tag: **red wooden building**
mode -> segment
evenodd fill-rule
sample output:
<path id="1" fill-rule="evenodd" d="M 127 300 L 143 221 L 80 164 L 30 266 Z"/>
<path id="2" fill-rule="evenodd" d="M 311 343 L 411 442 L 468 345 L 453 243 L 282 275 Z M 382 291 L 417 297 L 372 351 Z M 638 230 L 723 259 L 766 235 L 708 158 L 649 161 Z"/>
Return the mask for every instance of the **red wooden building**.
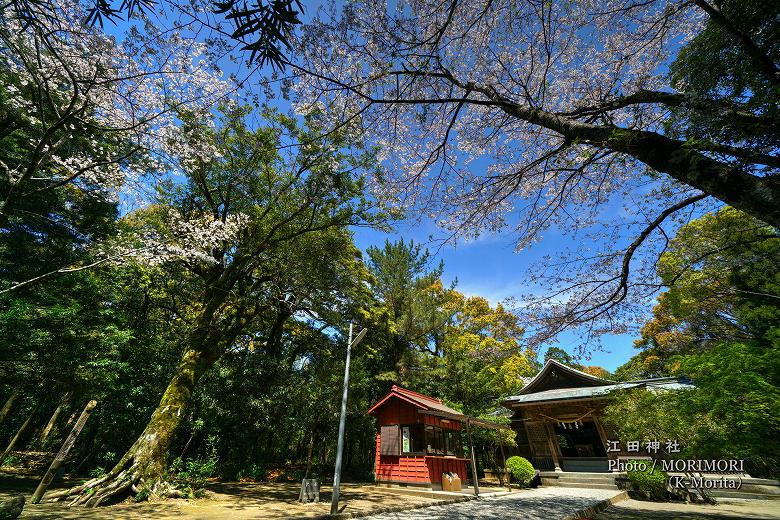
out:
<path id="1" fill-rule="evenodd" d="M 465 440 L 461 438 L 462 423 L 470 418 L 443 404 L 441 400 L 420 394 L 394 385 L 391 391 L 367 412 L 377 418 L 378 430 L 376 441 L 376 480 L 382 482 L 420 485 L 435 488 L 440 487 L 444 472 L 457 473 L 463 483 L 467 480 L 467 466 L 470 460 L 464 457 L 463 447 Z"/>

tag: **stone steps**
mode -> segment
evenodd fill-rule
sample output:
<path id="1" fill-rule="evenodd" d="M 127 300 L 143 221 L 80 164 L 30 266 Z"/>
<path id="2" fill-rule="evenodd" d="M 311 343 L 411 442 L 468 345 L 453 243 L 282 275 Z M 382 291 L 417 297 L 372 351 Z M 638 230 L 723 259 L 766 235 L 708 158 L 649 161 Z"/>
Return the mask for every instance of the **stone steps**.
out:
<path id="1" fill-rule="evenodd" d="M 574 472 L 548 473 L 550 472 L 541 475 L 543 485 L 562 487 L 581 488 L 618 490 L 615 480 L 615 475 L 610 473 L 586 473 Z"/>
<path id="2" fill-rule="evenodd" d="M 541 472 L 542 486 L 619 490 L 616 481 L 616 477 L 626 478 L 624 474 L 605 473 L 553 472 Z M 780 500 L 780 483 L 773 480 L 749 478 L 742 478 L 742 487 L 738 489 L 728 489 L 714 488 L 706 489 L 707 494 L 717 498 L 757 499 L 770 500 Z M 717 479 L 721 476 L 713 475 L 705 475 L 706 478 Z"/>
<path id="3" fill-rule="evenodd" d="M 558 480 L 556 484 L 560 486 L 565 486 L 577 484 L 602 485 L 616 486 L 616 482 L 614 480 L 610 481 L 606 480 L 588 479 L 582 479 L 578 480 L 572 479 L 568 479 L 564 480 Z"/>
<path id="4" fill-rule="evenodd" d="M 581 482 L 562 482 L 556 485 L 559 487 L 580 488 L 593 489 L 601 489 L 618 490 L 618 488 L 615 484 L 603 483 Z"/>

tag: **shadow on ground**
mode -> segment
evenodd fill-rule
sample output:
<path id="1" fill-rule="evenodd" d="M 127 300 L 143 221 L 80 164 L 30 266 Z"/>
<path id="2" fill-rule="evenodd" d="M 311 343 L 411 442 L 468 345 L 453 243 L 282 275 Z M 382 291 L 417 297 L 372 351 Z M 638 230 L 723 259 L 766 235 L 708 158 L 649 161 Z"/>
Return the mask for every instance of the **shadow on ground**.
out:
<path id="1" fill-rule="evenodd" d="M 443 520 L 468 519 L 472 520 L 517 519 L 551 520 L 562 518 L 592 505 L 601 500 L 613 496 L 617 492 L 586 490 L 566 490 L 562 488 L 540 489 L 534 490 L 525 490 L 512 495 L 459 503 L 450 505 L 429 507 L 422 509 L 377 515 L 369 517 L 374 520 Z"/>
<path id="2" fill-rule="evenodd" d="M 329 512 L 332 493 L 328 487 L 322 490 L 319 504 L 301 504 L 297 502 L 300 485 L 295 483 L 214 483 L 207 487 L 206 498 L 191 500 L 172 500 L 136 503 L 130 500 L 118 504 L 96 508 L 70 507 L 63 503 L 26 504 L 21 520 L 33 519 L 46 520 L 109 520 L 116 519 L 139 520 L 152 518 L 161 520 L 174 519 L 192 520 L 201 519 L 260 519 L 290 516 L 313 516 Z M 381 507 L 403 504 L 409 505 L 430 503 L 431 499 L 419 497 L 403 497 L 388 491 L 368 485 L 345 484 L 341 489 L 340 512 L 368 511 Z M 38 481 L 35 477 L 12 475 L 0 475 L 0 501 L 22 493 L 29 499 Z M 57 483 L 51 490 L 66 487 L 66 483 Z M 67 485 L 78 484 L 80 480 L 70 480 Z"/>
<path id="3" fill-rule="evenodd" d="M 655 503 L 632 500 L 627 500 L 612 506 L 595 517 L 595 520 L 655 520 L 661 518 L 672 518 L 676 520 L 731 520 L 735 519 L 756 520 L 773 520 L 780 519 L 780 501 L 764 500 L 751 500 L 725 499 L 714 505 L 704 505 L 680 503 Z"/>

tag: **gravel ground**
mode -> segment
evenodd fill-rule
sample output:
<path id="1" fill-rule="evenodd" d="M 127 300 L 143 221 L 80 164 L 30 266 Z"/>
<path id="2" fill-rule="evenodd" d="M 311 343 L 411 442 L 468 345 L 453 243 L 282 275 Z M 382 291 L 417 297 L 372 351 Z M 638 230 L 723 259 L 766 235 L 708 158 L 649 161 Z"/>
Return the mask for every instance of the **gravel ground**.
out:
<path id="1" fill-rule="evenodd" d="M 618 491 L 573 488 L 549 487 L 525 491 L 506 496 L 482 499 L 450 505 L 429 507 L 405 512 L 388 513 L 366 517 L 373 520 L 427 520 L 472 519 L 476 520 L 489 519 L 529 519 L 550 520 L 559 519 L 618 494 Z"/>

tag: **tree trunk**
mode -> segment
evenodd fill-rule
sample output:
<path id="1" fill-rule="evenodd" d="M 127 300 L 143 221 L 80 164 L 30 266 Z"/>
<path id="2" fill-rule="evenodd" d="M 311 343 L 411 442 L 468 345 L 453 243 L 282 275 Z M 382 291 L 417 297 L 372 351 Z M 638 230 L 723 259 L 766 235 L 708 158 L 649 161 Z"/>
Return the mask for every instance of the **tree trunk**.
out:
<path id="1" fill-rule="evenodd" d="M 310 473 L 312 462 L 312 455 L 314 444 L 314 429 L 312 429 L 310 436 L 307 450 L 306 463 L 306 467 L 305 472 L 304 479 L 308 479 Z"/>
<path id="2" fill-rule="evenodd" d="M 588 143 L 634 157 L 657 171 L 667 174 L 676 180 L 716 198 L 725 203 L 775 227 L 780 227 L 780 180 L 776 176 L 761 177 L 729 163 L 717 160 L 693 148 L 688 142 L 670 138 L 652 131 L 596 125 L 572 119 L 550 112 L 518 104 L 500 94 L 491 86 L 476 86 L 475 89 L 483 93 L 508 115 L 551 130 L 569 139 Z"/>
<path id="3" fill-rule="evenodd" d="M 44 428 L 40 436 L 40 440 L 41 446 L 47 438 L 51 432 L 57 420 L 63 409 L 67 403 L 70 397 L 70 392 L 67 392 L 62 399 L 55 409 L 50 419 Z"/>
<path id="4" fill-rule="evenodd" d="M 49 494 L 45 500 L 70 500 L 71 505 L 96 506 L 115 496 L 131 491 L 135 492 L 145 488 L 154 496 L 179 496 L 178 492 L 165 479 L 167 456 L 177 428 L 182 420 L 184 412 L 190 404 L 193 391 L 197 382 L 202 376 L 219 358 L 222 350 L 217 348 L 190 348 L 183 353 L 181 361 L 158 406 L 152 415 L 144 431 L 111 471 L 105 476 L 91 480 L 82 485 L 66 490 Z"/>
<path id="5" fill-rule="evenodd" d="M 38 407 L 36 406 L 24 422 L 17 431 L 10 441 L 5 451 L 0 456 L 0 466 L 2 464 L 14 448 L 19 439 L 23 434 L 25 432 L 34 416 L 37 411 Z"/>
<path id="6" fill-rule="evenodd" d="M 13 404 L 20 394 L 18 390 L 12 393 L 8 398 L 0 411 L 0 424 L 2 424 L 8 415 Z"/>
<path id="7" fill-rule="evenodd" d="M 280 310 L 272 326 L 267 338 L 265 348 L 266 354 L 275 358 L 279 357 L 282 347 L 282 337 L 284 330 L 284 326 L 287 321 L 293 314 L 287 310 Z"/>
<path id="8" fill-rule="evenodd" d="M 52 481 L 56 473 L 63 464 L 90 415 L 97 405 L 97 401 L 91 400 L 86 405 L 79 419 L 60 449 L 36 489 L 31 499 L 32 504 L 38 504 L 41 498 Z"/>
<path id="9" fill-rule="evenodd" d="M 323 476 L 323 468 L 325 463 L 326 457 L 326 440 L 324 439 L 320 446 L 319 455 L 318 473 Z"/>

